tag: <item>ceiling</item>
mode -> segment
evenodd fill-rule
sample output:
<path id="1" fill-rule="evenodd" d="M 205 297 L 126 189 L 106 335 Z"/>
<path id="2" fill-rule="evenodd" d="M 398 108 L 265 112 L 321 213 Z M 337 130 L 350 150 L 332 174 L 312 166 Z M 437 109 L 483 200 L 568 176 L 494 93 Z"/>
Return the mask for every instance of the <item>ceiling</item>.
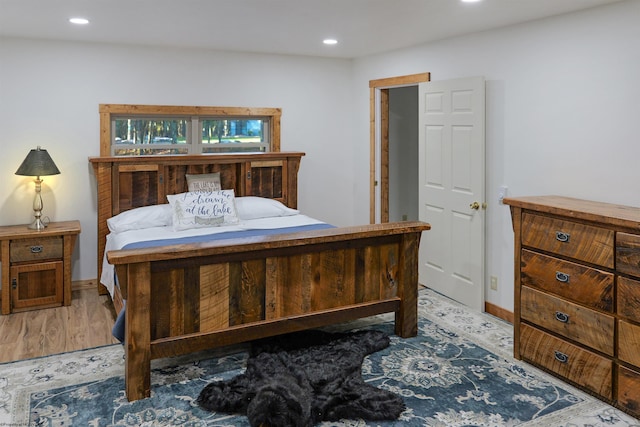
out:
<path id="1" fill-rule="evenodd" d="M 0 0 L 0 36 L 61 40 L 213 49 L 230 51 L 354 58 L 490 29 L 516 24 L 620 1 L 616 0 L 485 0 L 475 3 L 464 3 L 460 0 L 58 0 Z M 82 26 L 72 25 L 67 20 L 75 15 L 90 19 L 90 24 Z M 322 45 L 322 40 L 329 37 L 337 39 L 339 43 L 333 46 Z"/>

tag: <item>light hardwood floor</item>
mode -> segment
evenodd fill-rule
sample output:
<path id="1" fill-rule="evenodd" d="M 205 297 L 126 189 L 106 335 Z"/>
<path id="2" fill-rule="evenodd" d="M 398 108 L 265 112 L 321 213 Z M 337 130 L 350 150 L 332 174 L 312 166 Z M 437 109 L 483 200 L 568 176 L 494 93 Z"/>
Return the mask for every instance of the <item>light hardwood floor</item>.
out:
<path id="1" fill-rule="evenodd" d="M 99 296 L 95 284 L 89 283 L 85 285 L 74 286 L 72 294 L 72 304 L 69 306 L 29 311 L 7 315 L 0 315 L 0 363 L 66 352 L 116 343 L 118 342 L 110 335 L 115 316 L 115 311 L 108 295 Z"/>

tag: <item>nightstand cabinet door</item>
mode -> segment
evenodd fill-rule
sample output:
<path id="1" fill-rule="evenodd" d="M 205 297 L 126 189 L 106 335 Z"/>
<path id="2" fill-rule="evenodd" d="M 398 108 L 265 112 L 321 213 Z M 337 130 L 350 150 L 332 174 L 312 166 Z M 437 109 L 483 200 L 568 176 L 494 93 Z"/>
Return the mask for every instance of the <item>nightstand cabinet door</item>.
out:
<path id="1" fill-rule="evenodd" d="M 31 309 L 34 307 L 42 308 L 60 306 L 63 304 L 63 282 L 64 278 L 63 273 L 63 261 L 53 261 L 33 264 L 16 265 L 11 267 L 11 279 L 13 310 L 14 312 Z"/>

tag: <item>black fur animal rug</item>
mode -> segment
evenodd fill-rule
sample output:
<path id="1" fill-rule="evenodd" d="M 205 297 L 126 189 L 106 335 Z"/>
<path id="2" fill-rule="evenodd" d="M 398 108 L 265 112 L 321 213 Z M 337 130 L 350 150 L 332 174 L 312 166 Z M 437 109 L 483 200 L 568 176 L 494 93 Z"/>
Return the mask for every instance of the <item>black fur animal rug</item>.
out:
<path id="1" fill-rule="evenodd" d="M 331 333 L 313 330 L 290 334 L 254 342 L 250 354 L 245 372 L 229 380 L 210 383 L 201 392 L 197 401 L 202 408 L 210 411 L 246 414 L 252 427 L 310 427 L 322 421 L 359 418 L 366 420 L 396 420 L 405 408 L 402 398 L 395 394 L 366 384 L 362 379 L 361 366 L 365 356 L 388 347 L 390 337 L 379 331 L 364 331 L 349 333 Z"/>

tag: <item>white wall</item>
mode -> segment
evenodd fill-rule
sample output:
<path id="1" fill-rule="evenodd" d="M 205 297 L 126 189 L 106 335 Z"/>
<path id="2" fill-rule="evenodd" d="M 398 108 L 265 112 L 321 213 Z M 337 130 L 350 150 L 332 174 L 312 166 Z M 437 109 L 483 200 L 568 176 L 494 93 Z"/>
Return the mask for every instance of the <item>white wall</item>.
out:
<path id="1" fill-rule="evenodd" d="M 368 147 L 369 92 L 363 81 L 430 71 L 432 80 L 442 80 L 482 74 L 487 80 L 487 120 L 486 135 L 487 157 L 487 278 L 493 274 L 499 278 L 498 292 L 486 290 L 486 300 L 505 308 L 513 310 L 513 235 L 508 208 L 497 204 L 497 189 L 502 184 L 509 186 L 509 194 L 514 196 L 556 194 L 640 207 L 640 137 L 636 125 L 640 111 L 640 24 L 640 2 L 633 0 L 581 12 L 439 42 L 356 60 L 353 75 L 356 133 L 354 139 L 361 145 L 355 150 L 364 152 Z M 356 221 L 366 221 L 368 214 L 367 174 L 369 166 L 368 159 L 356 157 Z"/>
<path id="2" fill-rule="evenodd" d="M 61 175 L 43 178 L 44 214 L 54 221 L 80 219 L 82 230 L 75 255 L 73 280 L 89 280 L 97 277 L 96 246 L 96 199 L 95 180 L 87 157 L 99 155 L 99 124 L 98 105 L 102 103 L 276 107 L 283 108 L 281 150 L 307 152 L 301 163 L 299 205 L 306 213 L 337 225 L 353 224 L 352 152 L 344 147 L 352 142 L 351 60 L 230 53 L 201 50 L 185 50 L 58 42 L 0 38 L 0 121 L 2 154 L 0 164 L 4 176 L 0 180 L 0 225 L 27 223 L 31 221 L 34 190 L 32 179 L 13 175 L 29 150 L 39 145 L 47 149 L 61 171 Z"/>

